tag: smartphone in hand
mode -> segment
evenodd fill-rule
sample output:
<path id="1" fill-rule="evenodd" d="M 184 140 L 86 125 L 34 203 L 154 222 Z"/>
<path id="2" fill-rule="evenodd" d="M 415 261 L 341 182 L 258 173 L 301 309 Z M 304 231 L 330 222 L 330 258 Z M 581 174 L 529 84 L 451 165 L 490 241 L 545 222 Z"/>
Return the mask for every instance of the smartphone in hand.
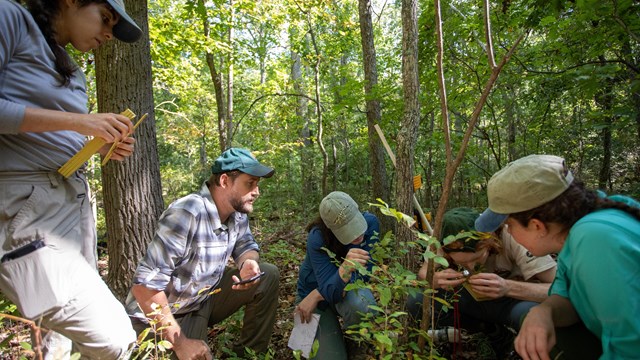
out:
<path id="1" fill-rule="evenodd" d="M 264 275 L 265 275 L 265 272 L 260 272 L 260 273 L 254 276 L 247 279 L 241 280 L 238 282 L 234 282 L 233 285 L 239 285 L 249 283 L 255 281 Z"/>

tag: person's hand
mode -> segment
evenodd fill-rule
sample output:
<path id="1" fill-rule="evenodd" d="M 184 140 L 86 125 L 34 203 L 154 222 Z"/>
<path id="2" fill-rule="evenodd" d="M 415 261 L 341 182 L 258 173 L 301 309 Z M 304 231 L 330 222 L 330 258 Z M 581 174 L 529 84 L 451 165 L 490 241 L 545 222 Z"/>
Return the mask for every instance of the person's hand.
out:
<path id="1" fill-rule="evenodd" d="M 361 264 L 359 265 L 365 266 L 370 257 L 367 251 L 360 248 L 351 248 L 348 252 L 338 270 L 339 274 L 341 278 L 344 282 L 348 282 L 351 276 L 351 274 L 356 268 L 356 264 Z"/>
<path id="2" fill-rule="evenodd" d="M 549 354 L 556 342 L 554 323 L 552 319 L 551 309 L 540 305 L 532 308 L 526 316 L 523 322 L 520 330 L 514 342 L 515 349 L 524 360 L 549 360 Z"/>
<path id="3" fill-rule="evenodd" d="M 173 350 L 175 353 L 179 360 L 212 360 L 212 355 L 208 346 L 205 341 L 196 339 L 184 338 L 174 344 L 173 345 Z"/>
<path id="4" fill-rule="evenodd" d="M 342 264 L 344 266 L 352 273 L 355 269 L 355 264 L 358 263 L 364 267 L 370 259 L 369 253 L 365 250 L 358 248 L 351 248 L 348 252 Z"/>
<path id="5" fill-rule="evenodd" d="M 312 296 L 309 295 L 303 299 L 296 307 L 295 312 L 299 313 L 302 323 L 309 323 L 316 308 L 319 300 Z"/>
<path id="6" fill-rule="evenodd" d="M 467 279 L 462 273 L 454 270 L 450 268 L 445 269 L 440 271 L 435 272 L 433 278 L 433 289 L 446 288 L 452 288 L 458 286 L 466 281 Z"/>
<path id="7" fill-rule="evenodd" d="M 505 279 L 494 273 L 478 273 L 469 277 L 468 281 L 474 291 L 480 295 L 493 299 L 497 299 L 506 296 L 509 290 L 509 283 Z"/>
<path id="8" fill-rule="evenodd" d="M 134 150 L 135 139 L 131 137 L 128 137 L 118 143 L 111 156 L 110 159 L 113 160 L 121 161 L 128 157 L 132 155 Z M 100 153 L 102 157 L 107 155 L 113 143 L 109 143 L 101 147 L 98 152 Z"/>
<path id="9" fill-rule="evenodd" d="M 248 279 L 260 273 L 260 268 L 258 262 L 252 259 L 248 259 L 243 262 L 242 267 L 239 274 L 240 278 L 236 275 L 232 275 L 233 282 L 239 282 L 241 277 L 243 279 Z M 246 290 L 251 288 L 257 285 L 260 281 L 260 279 L 244 284 L 232 285 L 232 290 Z"/>
<path id="10" fill-rule="evenodd" d="M 96 114 L 89 114 L 83 115 L 81 120 L 75 122 L 76 125 L 74 130 L 84 135 L 99 137 L 106 141 L 108 143 L 112 143 L 127 138 L 133 131 L 133 124 L 129 118 L 121 114 L 105 113 L 100 113 Z"/>

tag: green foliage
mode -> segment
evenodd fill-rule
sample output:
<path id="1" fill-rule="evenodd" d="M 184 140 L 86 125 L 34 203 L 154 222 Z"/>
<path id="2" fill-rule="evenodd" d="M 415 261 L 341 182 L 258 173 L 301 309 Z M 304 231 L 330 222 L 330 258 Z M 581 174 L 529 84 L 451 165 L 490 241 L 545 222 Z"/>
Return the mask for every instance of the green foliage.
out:
<path id="1" fill-rule="evenodd" d="M 350 291 L 360 289 L 368 289 L 373 293 L 377 301 L 377 305 L 370 307 L 372 312 L 367 313 L 361 323 L 347 330 L 347 334 L 357 340 L 371 344 L 375 350 L 376 357 L 382 359 L 400 359 L 404 358 L 415 359 L 427 358 L 440 359 L 436 350 L 432 348 L 432 355 L 422 355 L 417 353 L 417 341 L 419 337 L 425 337 L 431 344 L 431 339 L 418 328 L 408 326 L 410 322 L 404 307 L 407 296 L 422 293 L 426 299 L 433 296 L 433 292 L 427 281 L 417 279 L 416 274 L 403 266 L 401 261 L 411 249 L 422 249 L 424 259 L 430 259 L 446 266 L 448 262 L 433 251 L 439 244 L 434 238 L 415 231 L 415 241 L 399 242 L 391 232 L 387 232 L 373 248 L 370 253 L 373 265 L 371 272 L 359 264 L 355 264 L 356 269 L 359 273 L 368 277 L 367 281 L 359 280 L 346 286 L 344 291 Z M 385 203 L 378 199 L 379 204 L 369 204 L 375 207 L 379 208 L 384 215 L 392 217 L 402 225 L 410 227 L 414 224 L 412 218 L 390 207 Z"/>

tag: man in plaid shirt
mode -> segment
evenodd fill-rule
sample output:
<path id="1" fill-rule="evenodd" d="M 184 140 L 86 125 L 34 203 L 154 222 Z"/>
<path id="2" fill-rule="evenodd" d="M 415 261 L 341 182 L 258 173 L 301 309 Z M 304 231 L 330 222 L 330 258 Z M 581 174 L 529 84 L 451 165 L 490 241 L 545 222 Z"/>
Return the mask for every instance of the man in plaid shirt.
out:
<path id="1" fill-rule="evenodd" d="M 173 202 L 160 218 L 155 236 L 138 266 L 133 279 L 133 286 L 125 304 L 136 330 L 140 332 L 147 327 L 149 318 L 156 320 L 155 330 L 162 328 L 162 337 L 172 343 L 174 352 L 178 359 L 212 359 L 207 343 L 208 327 L 220 322 L 246 305 L 242 332 L 234 347 L 236 354 L 243 356 L 245 346 L 257 352 L 266 352 L 272 334 L 278 300 L 279 272 L 275 265 L 259 262 L 259 247 L 251 233 L 247 214 L 252 213 L 254 201 L 259 197 L 259 180 L 273 176 L 274 170 L 259 163 L 247 149 L 230 148 L 214 161 L 210 180 L 205 182 L 199 192 L 191 194 Z M 255 281 L 239 284 L 240 279 L 249 279 L 261 273 L 265 274 Z M 232 256 L 237 268 L 226 267 Z"/>

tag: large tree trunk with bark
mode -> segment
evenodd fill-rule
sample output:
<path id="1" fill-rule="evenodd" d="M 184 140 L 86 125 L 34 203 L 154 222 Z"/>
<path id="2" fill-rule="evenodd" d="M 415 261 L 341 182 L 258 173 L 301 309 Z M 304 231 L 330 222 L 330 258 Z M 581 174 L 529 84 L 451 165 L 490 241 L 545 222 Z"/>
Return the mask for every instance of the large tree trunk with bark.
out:
<path id="1" fill-rule="evenodd" d="M 413 214 L 413 196 L 414 152 L 419 122 L 419 86 L 418 65 L 417 0 L 402 0 L 402 58 L 403 100 L 404 106 L 402 122 L 397 137 L 396 164 L 397 174 L 396 194 L 397 210 L 407 214 Z M 400 241 L 410 241 L 412 234 L 407 227 L 398 227 L 397 236 Z M 414 251 L 410 251 L 404 261 L 405 268 L 416 269 L 416 255 Z"/>
<path id="2" fill-rule="evenodd" d="M 143 38 L 133 44 L 127 44 L 117 41 L 110 42 L 96 51 L 96 72 L 98 108 L 99 112 L 121 112 L 128 107 L 140 117 L 143 113 L 149 113 L 149 117 L 141 123 L 134 135 L 136 141 L 134 154 L 124 162 L 110 161 L 103 167 L 102 177 L 103 185 L 103 197 L 107 230 L 109 262 L 109 270 L 107 282 L 117 298 L 123 301 L 131 285 L 131 280 L 139 259 L 146 250 L 146 245 L 153 239 L 156 223 L 163 209 L 163 204 L 156 138 L 152 84 L 150 51 L 148 31 L 147 4 L 145 0 L 131 0 L 126 2 L 127 10 L 143 30 Z"/>
<path id="3" fill-rule="evenodd" d="M 374 126 L 380 122 L 381 116 L 381 108 L 380 101 L 376 95 L 374 95 L 374 91 L 378 84 L 377 64 L 374 40 L 370 0 L 359 0 L 359 13 L 361 40 L 363 53 L 363 62 L 365 82 L 364 86 L 365 90 L 368 134 L 369 156 L 371 168 L 373 197 L 382 199 L 386 202 L 390 202 L 390 192 L 387 177 L 384 154 L 381 141 L 376 131 Z M 378 216 L 381 220 L 381 232 L 384 233 L 393 227 L 393 219 L 385 216 Z"/>

